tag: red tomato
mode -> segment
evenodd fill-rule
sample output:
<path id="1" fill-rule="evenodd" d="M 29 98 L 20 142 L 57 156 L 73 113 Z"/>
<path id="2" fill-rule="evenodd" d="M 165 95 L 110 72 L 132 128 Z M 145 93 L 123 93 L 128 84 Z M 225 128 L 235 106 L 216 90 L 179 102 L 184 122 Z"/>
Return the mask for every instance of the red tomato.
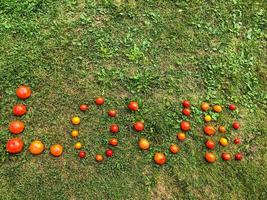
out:
<path id="1" fill-rule="evenodd" d="M 187 108 L 191 106 L 190 101 L 186 100 L 185 99 L 182 103 L 183 107 Z"/>
<path id="2" fill-rule="evenodd" d="M 229 105 L 229 109 L 231 110 L 235 110 L 236 108 L 234 104 L 230 104 L 232 105 Z"/>
<path id="3" fill-rule="evenodd" d="M 109 110 L 108 113 L 109 116 L 112 117 L 116 117 L 117 113 L 117 111 L 115 110 Z"/>
<path id="4" fill-rule="evenodd" d="M 103 105 L 105 101 L 104 98 L 100 97 L 99 97 L 95 99 L 95 103 L 98 105 Z"/>
<path id="5" fill-rule="evenodd" d="M 9 131 L 13 134 L 19 134 L 23 132 L 25 128 L 25 126 L 23 122 L 18 120 L 14 121 L 12 121 L 9 126 Z"/>
<path id="6" fill-rule="evenodd" d="M 216 155 L 214 153 L 210 152 L 206 152 L 205 154 L 205 158 L 207 162 L 212 163 L 216 161 Z"/>
<path id="7" fill-rule="evenodd" d="M 87 111 L 89 108 L 90 107 L 86 104 L 81 104 L 79 108 L 81 111 Z"/>
<path id="8" fill-rule="evenodd" d="M 118 144 L 118 140 L 116 138 L 112 138 L 109 140 L 109 144 L 113 146 L 117 146 Z"/>
<path id="9" fill-rule="evenodd" d="M 207 140 L 205 144 L 208 149 L 214 149 L 215 147 L 215 142 L 214 142 L 211 140 Z"/>
<path id="10" fill-rule="evenodd" d="M 221 156 L 224 161 L 228 161 L 231 160 L 231 155 L 228 153 L 222 153 L 222 155 Z"/>
<path id="11" fill-rule="evenodd" d="M 16 91 L 16 93 L 17 97 L 24 100 L 30 97 L 31 95 L 31 89 L 27 86 L 20 86 Z"/>
<path id="12" fill-rule="evenodd" d="M 132 101 L 128 104 L 128 108 L 132 111 L 137 111 L 139 108 L 138 102 L 134 101 Z"/>
<path id="13" fill-rule="evenodd" d="M 233 128 L 237 130 L 238 128 L 239 130 L 240 126 L 238 122 L 234 122 L 233 124 Z"/>
<path id="14" fill-rule="evenodd" d="M 235 156 L 235 159 L 238 160 L 242 160 L 243 156 L 241 153 L 237 153 Z"/>
<path id="15" fill-rule="evenodd" d="M 144 130 L 144 123 L 143 123 L 140 121 L 139 121 L 135 123 L 134 126 L 133 125 L 135 131 L 140 132 Z"/>
<path id="16" fill-rule="evenodd" d="M 235 138 L 234 143 L 236 144 L 240 144 L 241 142 L 242 141 L 238 138 Z"/>
<path id="17" fill-rule="evenodd" d="M 192 111 L 188 108 L 184 108 L 182 111 L 182 113 L 186 116 L 190 116 L 191 112 Z"/>
<path id="18" fill-rule="evenodd" d="M 187 121 L 182 121 L 180 124 L 180 126 L 181 130 L 186 131 L 190 130 L 190 123 Z"/>
<path id="19" fill-rule="evenodd" d="M 85 158 L 86 156 L 86 152 L 84 151 L 80 151 L 78 155 L 80 158 Z"/>
<path id="20" fill-rule="evenodd" d="M 111 157 L 113 155 L 113 151 L 111 149 L 107 149 L 106 151 L 106 155 L 107 157 Z"/>
<path id="21" fill-rule="evenodd" d="M 166 160 L 166 155 L 165 157 L 164 153 L 155 153 L 154 156 L 154 160 L 156 164 L 161 165 L 165 164 L 167 159 Z"/>
<path id="22" fill-rule="evenodd" d="M 6 145 L 6 149 L 9 153 L 13 154 L 20 153 L 23 149 L 24 144 L 22 140 L 23 139 L 17 138 L 13 138 L 9 140 L 8 141 Z"/>
<path id="23" fill-rule="evenodd" d="M 21 116 L 25 114 L 26 114 L 27 110 L 26 106 L 22 104 L 18 104 L 14 106 L 13 109 L 13 114 L 16 116 Z"/>
<path id="24" fill-rule="evenodd" d="M 116 124 L 112 124 L 110 127 L 110 132 L 115 133 L 119 132 L 119 126 Z"/>

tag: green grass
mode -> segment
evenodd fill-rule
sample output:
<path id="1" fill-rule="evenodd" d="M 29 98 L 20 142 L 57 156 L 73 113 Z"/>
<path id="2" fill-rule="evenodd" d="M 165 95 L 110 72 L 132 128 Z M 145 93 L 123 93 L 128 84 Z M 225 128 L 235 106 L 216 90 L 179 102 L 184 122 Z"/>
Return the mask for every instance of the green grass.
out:
<path id="1" fill-rule="evenodd" d="M 249 0 L 239 1 L 181 1 L 171 0 L 161 1 L 145 0 L 141 1 L 129 0 L 80 0 L 74 1 L 28 0 L 22 1 L 0 0 L 0 156 L 1 160 L 0 173 L 0 199 L 266 199 L 267 195 L 266 112 L 267 108 L 266 29 L 266 2 Z M 224 162 L 219 158 L 215 164 L 207 164 L 202 157 L 206 150 L 203 144 L 207 137 L 202 133 L 203 121 L 203 113 L 198 109 L 201 101 L 208 101 L 213 104 L 217 103 L 226 106 L 233 101 L 239 109 L 232 113 L 224 109 L 223 114 L 214 116 L 217 120 L 216 125 L 223 124 L 229 129 L 232 121 L 237 118 L 241 124 L 241 131 L 227 133 L 227 137 L 231 142 L 238 133 L 244 142 L 239 146 L 217 147 L 215 151 L 218 156 L 225 150 L 234 153 L 241 150 L 246 158 L 240 162 L 233 161 Z M 20 84 L 28 84 L 33 90 L 33 96 L 25 102 L 29 110 L 28 114 L 20 119 L 26 123 L 26 129 L 22 135 L 26 148 L 22 153 L 14 156 L 8 155 L 5 150 L 5 142 L 13 136 L 7 131 L 8 123 L 15 118 L 12 114 L 12 106 L 21 101 L 16 98 L 15 91 Z M 179 129 L 179 121 L 186 118 L 180 114 L 182 99 L 189 99 L 193 105 L 193 114 L 190 118 L 192 129 L 188 134 L 188 140 L 182 143 L 177 141 L 175 136 Z M 116 136 L 119 140 L 119 146 L 114 148 L 115 154 L 112 159 L 107 159 L 101 164 L 94 162 L 95 153 L 103 153 L 107 147 L 107 140 L 112 136 L 108 131 L 108 126 L 112 123 L 118 123 L 122 129 Z M 79 115 L 82 119 L 79 139 L 87 152 L 87 159 L 79 160 L 73 147 L 75 140 L 70 137 L 69 133 L 73 128 L 68 120 L 74 115 Z M 41 139 L 47 147 L 46 152 L 39 156 L 32 156 L 26 149 L 33 139 Z M 152 162 L 154 151 L 164 151 L 169 162 L 160 168 Z M 56 143 L 64 144 L 64 155 L 58 159 L 49 155 L 49 146 Z M 143 152 L 138 149 L 136 143 L 140 137 L 147 137 L 151 143 L 151 151 Z M 141 133 L 135 133 L 129 128 L 134 120 L 144 120 L 147 129 Z M 140 111 L 132 114 L 124 107 L 132 99 L 139 101 L 141 105 Z M 173 156 L 168 153 L 168 148 L 171 143 L 177 143 L 182 149 L 178 155 Z M 107 103 L 98 109 L 93 102 L 96 96 L 104 96 Z M 117 108 L 120 115 L 115 119 L 108 118 L 105 113 L 110 108 Z M 79 112 L 78 107 L 82 103 L 90 103 L 91 111 L 84 113 Z M 221 137 L 218 133 L 214 138 L 215 142 Z"/>

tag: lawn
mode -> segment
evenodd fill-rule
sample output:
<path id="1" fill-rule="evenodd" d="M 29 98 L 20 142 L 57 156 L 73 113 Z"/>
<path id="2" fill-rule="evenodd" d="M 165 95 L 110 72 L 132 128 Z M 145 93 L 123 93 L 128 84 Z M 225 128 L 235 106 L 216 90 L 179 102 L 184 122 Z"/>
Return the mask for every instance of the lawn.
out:
<path id="1" fill-rule="evenodd" d="M 209 1 L 169 0 L 64 0 L 60 1 L 44 0 L 0 0 L 0 167 L 0 199 L 72 199 L 250 199 L 267 199 L 267 193 L 267 127 L 266 112 L 267 108 L 266 27 L 266 1 L 250 0 Z M 200 109 L 200 105 L 204 100 L 212 104 L 219 104 L 224 107 L 222 115 L 211 113 L 215 120 L 214 125 L 225 124 L 229 131 L 233 119 L 239 120 L 241 127 L 237 133 L 232 130 L 226 133 L 231 145 L 225 147 L 217 146 L 214 151 L 218 157 L 217 163 L 208 164 L 203 157 L 206 150 L 204 143 L 208 137 L 203 133 L 203 113 Z M 8 132 L 8 125 L 11 120 L 18 119 L 12 115 L 12 105 L 24 102 L 28 107 L 28 114 L 20 118 L 26 125 L 25 131 L 20 135 L 25 143 L 24 151 L 16 155 L 9 155 L 5 149 L 6 141 L 13 136 Z M 181 102 L 184 98 L 190 100 L 193 112 L 189 118 L 192 128 L 187 134 L 187 141 L 181 142 L 176 139 L 180 121 L 187 118 L 181 114 Z M 95 154 L 104 152 L 108 146 L 107 141 L 112 135 L 107 128 L 113 123 L 119 124 L 121 130 L 116 136 L 120 144 L 114 148 L 114 156 L 98 164 L 94 159 Z M 47 149 L 42 155 L 32 156 L 27 149 L 33 139 L 42 140 Z M 33 93 L 31 97 L 23 102 L 16 97 L 16 88 L 22 84 L 30 85 Z M 69 120 L 76 114 L 81 117 L 80 134 L 78 139 L 71 138 L 70 133 L 73 128 Z M 222 161 L 220 155 L 224 150 L 233 153 L 240 151 L 245 156 L 242 161 Z M 59 142 L 65 147 L 63 156 L 56 158 L 49 154 L 49 146 Z M 164 152 L 168 159 L 166 165 L 160 166 L 153 163 L 153 154 L 158 151 Z M 136 143 L 141 136 L 150 140 L 151 147 L 149 151 L 140 151 Z M 79 139 L 88 155 L 85 159 L 79 159 L 73 145 Z M 130 124 L 137 120 L 144 120 L 146 129 L 140 133 L 133 132 Z M 129 112 L 126 106 L 130 100 L 138 100 L 141 109 L 134 113 Z M 168 151 L 170 143 L 177 143 L 181 148 L 181 152 L 172 156 Z M 93 100 L 99 96 L 103 96 L 107 102 L 102 106 L 96 107 Z M 106 113 L 111 107 L 117 109 L 119 114 L 117 118 L 109 118 Z M 82 113 L 79 109 L 80 103 L 88 103 L 91 107 L 88 112 Z M 231 143 L 236 134 L 243 140 L 239 146 Z M 230 103 L 234 103 L 238 109 L 231 113 L 227 108 Z M 216 133 L 213 139 L 218 142 L 221 133 Z"/>

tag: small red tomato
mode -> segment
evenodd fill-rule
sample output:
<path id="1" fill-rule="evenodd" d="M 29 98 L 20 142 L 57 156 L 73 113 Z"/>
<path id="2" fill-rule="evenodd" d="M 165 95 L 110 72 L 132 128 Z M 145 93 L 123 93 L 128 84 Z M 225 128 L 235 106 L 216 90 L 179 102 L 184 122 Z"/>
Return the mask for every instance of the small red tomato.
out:
<path id="1" fill-rule="evenodd" d="M 236 144 L 240 144 L 241 142 L 242 141 L 238 138 L 235 138 L 234 143 Z"/>
<path id="2" fill-rule="evenodd" d="M 241 153 L 237 153 L 235 156 L 235 159 L 238 160 L 242 160 L 243 156 Z"/>
<path id="3" fill-rule="evenodd" d="M 110 127 L 110 132 L 115 133 L 119 132 L 119 126 L 116 124 L 112 124 Z"/>
<path id="4" fill-rule="evenodd" d="M 13 154 L 20 153 L 23 149 L 24 144 L 22 140 L 23 139 L 17 138 L 11 138 L 13 139 L 9 139 L 6 145 L 6 149 L 9 153 Z"/>
<path id="5" fill-rule="evenodd" d="M 81 104 L 79 108 L 81 111 L 87 111 L 89 108 L 90 107 L 86 104 Z"/>
<path id="6" fill-rule="evenodd" d="M 107 149 L 106 152 L 105 152 L 107 157 L 111 157 L 113 155 L 113 151 L 111 149 Z"/>
<path id="7" fill-rule="evenodd" d="M 14 106 L 13 109 L 13 114 L 16 116 L 21 116 L 25 114 L 26 114 L 27 110 L 26 106 L 22 104 L 18 104 Z"/>
<path id="8" fill-rule="evenodd" d="M 16 121 L 12 121 L 9 125 L 9 131 L 13 134 L 19 134 L 23 132 L 25 128 L 25 124 L 21 121 L 17 120 Z"/>
<path id="9" fill-rule="evenodd" d="M 229 107 L 230 110 L 235 110 L 236 108 L 237 107 L 233 104 L 230 104 Z"/>
<path id="10" fill-rule="evenodd" d="M 140 121 L 139 121 L 135 123 L 134 126 L 133 125 L 135 131 L 140 132 L 144 130 L 144 123 L 143 123 Z"/>
<path id="11" fill-rule="evenodd" d="M 234 122 L 233 124 L 233 128 L 237 130 L 238 128 L 239 130 L 240 126 L 238 122 Z"/>
<path id="12" fill-rule="evenodd" d="M 181 130 L 186 131 L 190 130 L 190 123 L 187 121 L 182 121 L 180 124 L 180 126 Z"/>
<path id="13" fill-rule="evenodd" d="M 80 158 L 85 158 L 86 156 L 86 152 L 84 151 L 80 151 L 78 155 Z"/>
<path id="14" fill-rule="evenodd" d="M 188 100 L 184 100 L 182 103 L 183 107 L 187 108 L 191 106 L 189 101 Z"/>
<path id="15" fill-rule="evenodd" d="M 16 93 L 17 97 L 24 100 L 30 97 L 31 95 L 31 89 L 27 86 L 20 86 L 16 91 Z"/>
<path id="16" fill-rule="evenodd" d="M 118 140 L 116 138 L 112 138 L 109 140 L 109 144 L 113 146 L 117 146 L 118 144 Z"/>
<path id="17" fill-rule="evenodd" d="M 132 111 L 137 111 L 139 108 L 138 102 L 134 101 L 132 101 L 128 104 L 128 108 Z"/>
<path id="18" fill-rule="evenodd" d="M 109 116 L 112 117 L 116 117 L 117 113 L 117 111 L 115 110 L 109 110 L 108 113 Z"/>
<path id="19" fill-rule="evenodd" d="M 192 111 L 188 108 L 184 108 L 182 111 L 182 113 L 186 116 L 190 116 L 191 112 Z"/>
<path id="20" fill-rule="evenodd" d="M 214 149 L 215 147 L 215 142 L 214 142 L 211 140 L 207 140 L 205 144 L 208 149 Z"/>
<path id="21" fill-rule="evenodd" d="M 228 161 L 231 160 L 231 155 L 228 153 L 222 153 L 221 157 L 224 161 Z"/>
<path id="22" fill-rule="evenodd" d="M 95 99 L 95 103 L 98 105 L 103 105 L 105 101 L 104 98 L 100 97 L 99 97 Z"/>

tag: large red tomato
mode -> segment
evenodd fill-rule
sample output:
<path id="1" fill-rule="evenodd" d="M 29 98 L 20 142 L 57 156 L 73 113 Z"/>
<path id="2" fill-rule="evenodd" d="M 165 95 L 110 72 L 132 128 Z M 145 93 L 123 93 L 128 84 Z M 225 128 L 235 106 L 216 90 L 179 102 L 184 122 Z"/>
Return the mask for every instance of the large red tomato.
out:
<path id="1" fill-rule="evenodd" d="M 16 91 L 16 93 L 17 97 L 24 100 L 30 97 L 31 95 L 31 89 L 27 86 L 22 85 L 22 86 L 19 87 Z"/>
<path id="2" fill-rule="evenodd" d="M 180 124 L 180 126 L 181 130 L 186 131 L 190 130 L 191 129 L 190 124 L 188 121 L 182 121 Z"/>
<path id="3" fill-rule="evenodd" d="M 132 111 L 137 111 L 139 108 L 138 102 L 134 101 L 132 101 L 128 104 L 128 108 Z"/>
<path id="4" fill-rule="evenodd" d="M 140 132 L 144 130 L 144 123 L 140 121 L 139 121 L 135 123 L 134 126 L 133 125 L 135 131 Z"/>
<path id="5" fill-rule="evenodd" d="M 14 106 L 13 109 L 13 114 L 16 116 L 20 116 L 24 115 L 27 111 L 27 109 L 25 105 L 21 104 L 18 104 Z"/>
<path id="6" fill-rule="evenodd" d="M 23 149 L 24 144 L 22 140 L 23 139 L 17 138 L 13 138 L 9 140 L 8 141 L 6 145 L 6 149 L 9 153 L 13 154 L 20 153 Z"/>
<path id="7" fill-rule="evenodd" d="M 18 134 L 22 133 L 25 127 L 24 123 L 22 121 L 16 120 L 17 121 L 12 121 L 9 126 L 9 131 L 13 134 Z"/>

